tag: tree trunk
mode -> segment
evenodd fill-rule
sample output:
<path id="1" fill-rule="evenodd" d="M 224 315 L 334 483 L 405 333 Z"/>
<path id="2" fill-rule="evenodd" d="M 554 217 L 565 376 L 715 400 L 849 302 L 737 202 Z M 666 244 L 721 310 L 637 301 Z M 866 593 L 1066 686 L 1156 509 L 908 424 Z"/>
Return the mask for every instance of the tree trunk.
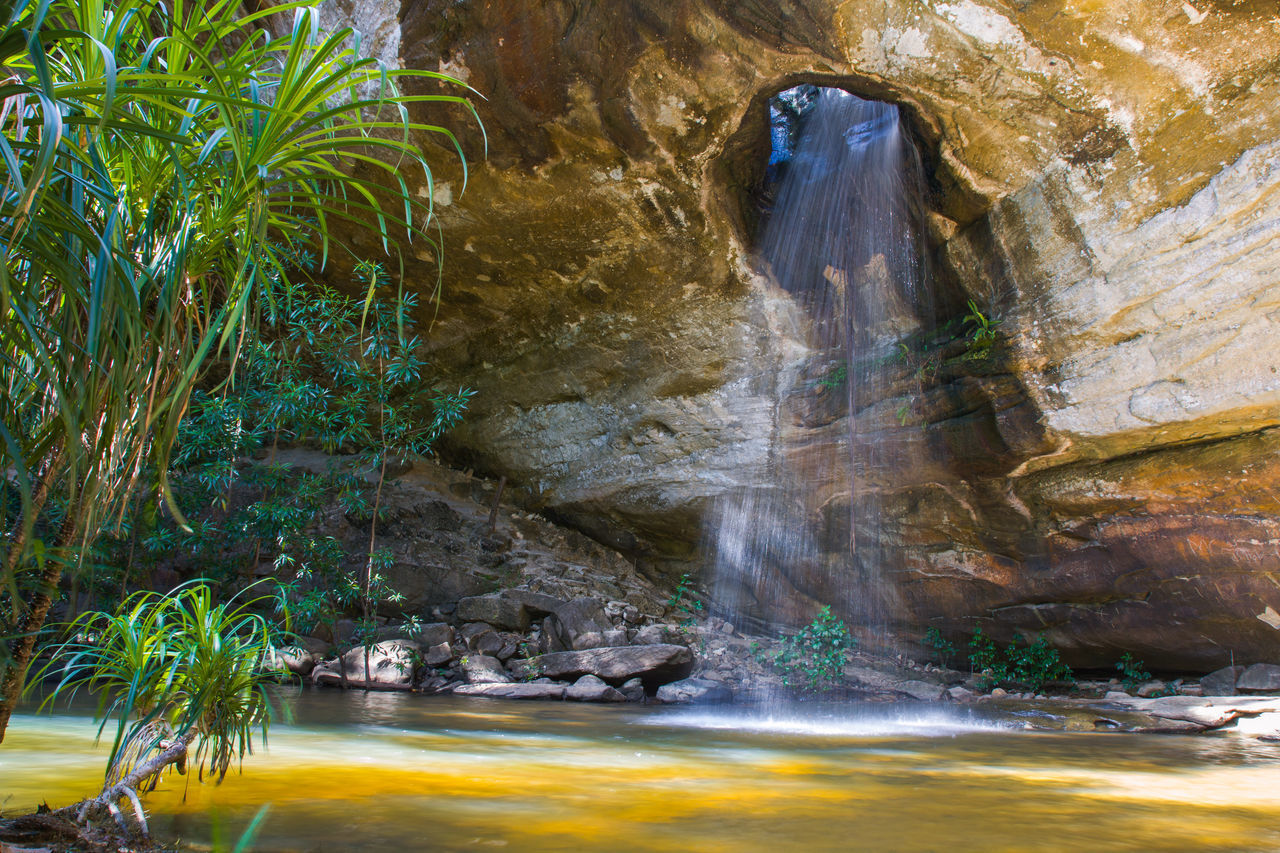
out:
<path id="1" fill-rule="evenodd" d="M 10 657 L 0 689 L 0 743 L 2 743 L 11 717 L 25 682 L 26 673 L 34 653 L 37 636 L 55 599 L 62 569 L 61 562 L 54 557 L 48 557 L 45 562 L 38 587 L 17 625 L 16 636 L 10 647 Z M 74 506 L 68 512 L 54 548 L 59 550 L 73 539 L 76 529 Z M 13 548 L 18 547 L 18 543 L 14 543 Z"/>

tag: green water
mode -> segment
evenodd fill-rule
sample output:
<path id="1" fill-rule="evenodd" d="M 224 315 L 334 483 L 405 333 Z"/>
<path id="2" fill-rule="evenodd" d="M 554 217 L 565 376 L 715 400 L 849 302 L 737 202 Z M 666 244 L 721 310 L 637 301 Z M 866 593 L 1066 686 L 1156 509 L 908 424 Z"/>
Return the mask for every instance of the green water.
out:
<path id="1" fill-rule="evenodd" d="M 690 851 L 884 850 L 889 851 L 1167 850 L 1280 850 L 1280 747 L 1232 734 L 1209 737 L 1031 733 L 978 717 L 882 706 L 814 707 L 798 720 L 662 707 L 612 707 L 307 690 L 291 700 L 295 719 L 272 729 L 269 747 L 246 759 L 243 771 L 216 787 L 172 776 L 148 799 L 156 834 L 208 848 L 213 831 L 233 840 L 263 802 L 271 807 L 253 848 L 260 851 L 571 850 Z M 16 716 L 0 752 L 0 807 L 6 815 L 31 809 L 44 798 L 56 807 L 94 792 L 101 779 L 102 749 L 92 746 L 95 727 L 86 716 Z"/>

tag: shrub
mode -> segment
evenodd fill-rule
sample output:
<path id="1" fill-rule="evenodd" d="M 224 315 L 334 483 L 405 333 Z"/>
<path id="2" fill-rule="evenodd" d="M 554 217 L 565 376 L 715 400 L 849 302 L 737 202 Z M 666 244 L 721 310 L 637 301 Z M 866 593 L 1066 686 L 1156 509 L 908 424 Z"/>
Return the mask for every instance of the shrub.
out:
<path id="1" fill-rule="evenodd" d="M 931 626 L 927 629 L 922 643 L 938 652 L 940 663 L 944 666 L 949 666 L 956 652 L 955 644 L 945 638 L 936 626 Z"/>
<path id="2" fill-rule="evenodd" d="M 1143 683 L 1152 679 L 1152 674 L 1144 669 L 1144 662 L 1140 660 L 1135 660 L 1131 652 L 1126 651 L 1114 666 L 1121 674 L 1121 681 L 1127 691 L 1132 691 Z"/>
<path id="3" fill-rule="evenodd" d="M 780 649 L 767 661 L 782 674 L 783 682 L 787 687 L 798 687 L 816 692 L 830 690 L 842 684 L 846 653 L 857 644 L 844 622 L 833 615 L 829 606 L 823 608 L 810 624 L 792 636 L 784 639 Z"/>
<path id="4" fill-rule="evenodd" d="M 82 547 L 116 526 L 136 492 L 148 491 L 175 507 L 165 476 L 177 427 L 211 358 L 237 349 L 255 312 L 253 297 L 265 276 L 286 266 L 269 236 L 309 231 L 323 260 L 334 249 L 337 226 L 374 227 L 385 250 L 397 237 L 430 241 L 431 202 L 412 193 L 400 174 L 410 169 L 431 181 L 421 136 L 440 137 L 461 155 L 455 136 L 443 127 L 409 119 L 408 106 L 432 100 L 469 107 L 458 94 L 401 94 L 396 83 L 411 77 L 453 82 L 437 72 L 388 68 L 354 51 L 360 40 L 350 28 L 323 35 L 313 0 L 266 4 L 163 2 L 156 0 L 50 0 L 0 4 L 0 151 L 7 169 L 0 207 L 5 325 L 0 347 L 0 470 L 6 471 L 0 514 L 6 530 L 0 574 L 0 634 L 8 647 L 0 655 L 0 739 L 3 734 L 64 568 L 83 565 Z M 285 30 L 273 35 L 265 24 L 275 14 Z"/>
<path id="5" fill-rule="evenodd" d="M 985 690 L 1000 684 L 1011 683 L 1025 686 L 1036 693 L 1047 683 L 1053 681 L 1074 681 L 1072 671 L 1060 658 L 1058 651 L 1050 646 L 1042 635 L 1027 644 L 1021 635 L 1015 634 L 1013 642 L 1002 651 L 978 628 L 969 640 L 970 653 L 969 658 L 973 671 L 979 675 L 979 687 Z"/>

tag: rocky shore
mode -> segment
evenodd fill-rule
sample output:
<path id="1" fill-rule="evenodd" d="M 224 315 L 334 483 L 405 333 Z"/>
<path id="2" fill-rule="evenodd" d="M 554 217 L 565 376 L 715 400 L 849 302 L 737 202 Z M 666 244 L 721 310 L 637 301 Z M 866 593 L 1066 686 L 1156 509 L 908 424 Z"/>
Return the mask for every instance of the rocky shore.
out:
<path id="1" fill-rule="evenodd" d="M 591 702 L 714 703 L 752 704 L 777 700 L 802 702 L 831 698 L 879 702 L 943 702 L 1027 711 L 1021 718 L 1030 727 L 1067 730 L 1214 731 L 1250 718 L 1258 736 L 1280 736 L 1280 667 L 1264 661 L 1228 667 L 1201 677 L 1153 679 L 1125 686 L 1120 679 L 1083 677 L 1073 683 L 1052 683 L 1037 693 L 998 688 L 985 693 L 975 673 L 938 666 L 913 646 L 903 654 L 861 647 L 844 652 L 842 675 L 821 696 L 794 689 L 773 663 L 786 635 L 747 630 L 713 614 L 694 583 L 679 586 L 663 576 L 648 577 L 617 552 L 546 519 L 505 504 L 499 483 L 420 461 L 400 474 L 388 495 L 389 515 L 379 539 L 397 555 L 392 581 L 409 594 L 400 611 L 385 619 L 372 646 L 353 644 L 354 622 L 342 619 L 324 636 L 300 637 L 297 644 L 278 650 L 277 666 L 295 677 L 324 686 L 503 699 Z M 329 515 L 324 533 L 341 539 L 366 535 L 336 512 Z M 283 458 L 302 467 L 330 464 L 323 455 L 297 450 Z"/>

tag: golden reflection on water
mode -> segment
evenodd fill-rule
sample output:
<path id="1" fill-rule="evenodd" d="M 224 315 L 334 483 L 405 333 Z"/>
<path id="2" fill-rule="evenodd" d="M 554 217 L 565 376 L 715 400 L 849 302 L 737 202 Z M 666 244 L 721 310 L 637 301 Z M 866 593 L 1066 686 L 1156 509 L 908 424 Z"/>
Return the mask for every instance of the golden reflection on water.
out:
<path id="1" fill-rule="evenodd" d="M 245 760 L 244 773 L 217 787 L 171 778 L 149 800 L 157 833 L 207 840 L 213 814 L 232 838 L 265 801 L 273 806 L 255 850 L 460 850 L 498 846 L 514 850 L 769 851 L 798 850 L 1280 850 L 1280 747 L 1240 738 L 1027 733 L 961 729 L 939 738 L 878 724 L 841 736 L 839 722 L 817 734 L 706 727 L 683 709 L 617 708 L 328 692 L 300 696 L 295 723 L 275 727 L 268 748 Z M 18 717 L 0 751 L 0 806 L 7 814 L 31 808 L 42 798 L 57 806 L 92 792 L 101 780 L 103 750 L 91 748 L 94 728 L 82 717 Z"/>

